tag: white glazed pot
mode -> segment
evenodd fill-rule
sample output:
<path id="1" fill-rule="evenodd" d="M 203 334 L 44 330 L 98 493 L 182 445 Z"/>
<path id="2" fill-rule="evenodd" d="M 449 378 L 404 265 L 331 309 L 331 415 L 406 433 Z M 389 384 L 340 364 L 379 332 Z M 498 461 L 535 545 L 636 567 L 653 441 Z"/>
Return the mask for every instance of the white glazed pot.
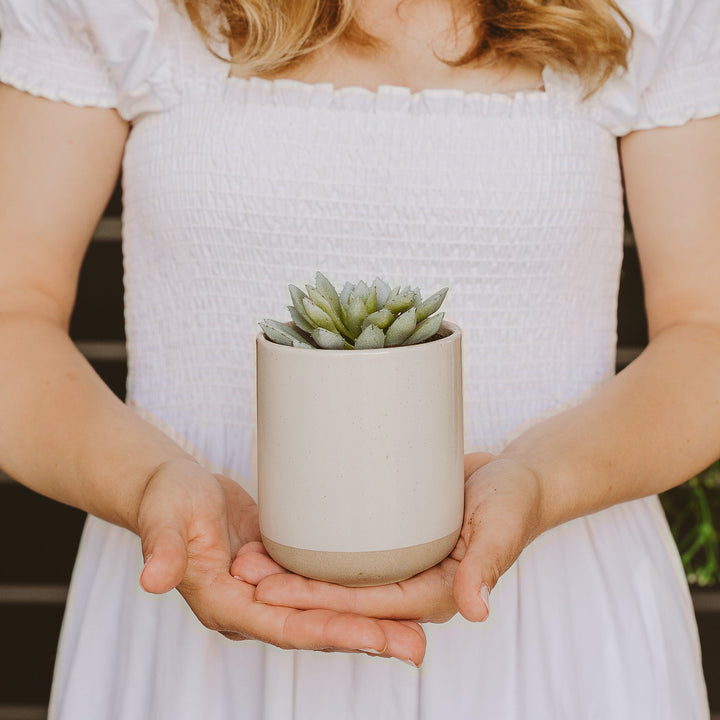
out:
<path id="1" fill-rule="evenodd" d="M 461 335 L 459 326 L 446 322 L 439 329 L 440 338 L 416 345 L 366 350 L 303 349 L 272 343 L 261 332 L 257 337 L 257 468 L 260 529 L 268 553 L 283 567 L 305 576 L 350 586 L 376 585 L 403 580 L 440 562 L 453 550 L 462 526 L 464 502 L 464 470 Z"/>

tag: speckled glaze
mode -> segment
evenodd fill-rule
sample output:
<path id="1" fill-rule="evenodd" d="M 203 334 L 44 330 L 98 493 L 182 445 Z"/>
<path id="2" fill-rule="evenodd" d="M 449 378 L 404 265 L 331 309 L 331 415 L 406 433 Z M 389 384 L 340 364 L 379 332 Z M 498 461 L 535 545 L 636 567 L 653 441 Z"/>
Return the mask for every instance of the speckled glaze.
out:
<path id="1" fill-rule="evenodd" d="M 306 350 L 271 343 L 260 333 L 257 338 L 257 471 L 261 534 L 269 553 L 283 566 L 300 574 L 346 585 L 381 584 L 407 578 L 439 562 L 452 550 L 462 524 L 464 479 L 461 330 L 454 324 L 445 322 L 436 340 L 413 346 L 361 351 Z"/>

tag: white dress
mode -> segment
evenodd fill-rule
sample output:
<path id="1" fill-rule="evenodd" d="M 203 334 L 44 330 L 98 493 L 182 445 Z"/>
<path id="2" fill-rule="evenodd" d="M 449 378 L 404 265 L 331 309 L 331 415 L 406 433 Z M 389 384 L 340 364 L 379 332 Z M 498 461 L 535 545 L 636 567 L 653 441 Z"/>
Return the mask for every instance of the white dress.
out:
<path id="1" fill-rule="evenodd" d="M 611 81 L 586 104 L 574 79 L 545 70 L 545 89 L 506 95 L 382 86 L 377 92 L 287 80 L 229 79 L 227 65 L 212 55 L 169 0 L 0 0 L 0 79 L 36 95 L 80 105 L 114 107 L 133 124 L 124 159 L 123 239 L 129 362 L 128 403 L 212 468 L 223 468 L 253 494 L 253 342 L 259 318 L 286 316 L 287 284 L 309 282 L 318 268 L 336 283 L 381 275 L 394 284 L 416 283 L 428 293 L 448 284 L 447 317 L 464 328 L 465 452 L 502 447 L 521 427 L 577 402 L 607 381 L 614 372 L 617 291 L 623 244 L 623 206 L 616 138 L 634 129 L 674 125 L 720 113 L 720 4 L 715 0 L 624 0 L 637 35 L 629 74 Z M 532 542 L 494 590 L 489 622 L 475 625 L 458 616 L 444 625 L 425 625 L 429 649 L 420 671 L 386 658 L 283 650 L 256 642 L 234 643 L 201 626 L 177 592 L 152 597 L 138 587 L 142 563 L 139 539 L 124 530 L 89 516 L 73 576 L 56 667 L 50 713 L 51 720 L 669 720 L 709 718 L 693 609 L 678 555 L 656 496 L 619 505 L 562 525 Z"/>

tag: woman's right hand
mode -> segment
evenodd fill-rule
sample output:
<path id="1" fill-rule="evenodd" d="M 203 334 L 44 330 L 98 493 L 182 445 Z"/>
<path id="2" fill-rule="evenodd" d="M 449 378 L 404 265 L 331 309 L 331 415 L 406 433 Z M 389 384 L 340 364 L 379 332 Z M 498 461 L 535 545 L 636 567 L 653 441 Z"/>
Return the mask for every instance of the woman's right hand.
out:
<path id="1" fill-rule="evenodd" d="M 425 651 L 425 637 L 420 624 L 410 621 L 369 618 L 358 614 L 327 609 L 305 609 L 264 604 L 254 600 L 256 585 L 231 576 L 230 568 L 238 550 L 247 543 L 260 540 L 257 505 L 240 485 L 224 475 L 210 473 L 192 460 L 174 459 L 160 465 L 150 475 L 139 506 L 137 524 L 146 563 L 140 578 L 141 586 L 149 593 L 165 593 L 176 587 L 202 624 L 233 640 L 256 639 L 284 648 L 366 653 L 394 657 L 420 665 Z"/>

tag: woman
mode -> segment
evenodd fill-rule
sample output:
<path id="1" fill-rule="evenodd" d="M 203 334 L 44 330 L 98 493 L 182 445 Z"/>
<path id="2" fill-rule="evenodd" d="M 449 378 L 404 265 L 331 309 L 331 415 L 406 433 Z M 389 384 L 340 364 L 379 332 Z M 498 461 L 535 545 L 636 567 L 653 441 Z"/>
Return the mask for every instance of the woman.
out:
<path id="1" fill-rule="evenodd" d="M 0 464 L 27 487 L 90 512 L 75 569 L 56 667 L 50 716 L 57 719 L 336 718 L 660 719 L 709 717 L 688 587 L 655 494 L 681 482 L 720 456 L 720 300 L 717 295 L 720 164 L 720 11 L 715 0 L 577 0 L 555 3 L 432 0 L 329 2 L 114 0 L 1 0 L 0 119 L 0 376 Z M 431 290 L 450 285 L 445 312 L 464 328 L 466 423 L 466 519 L 458 546 L 443 564 L 397 586 L 349 590 L 282 573 L 259 546 L 252 464 L 253 339 L 260 317 L 281 316 L 285 285 L 309 280 L 317 268 L 334 280 L 378 275 Z M 123 237 L 129 365 L 128 405 L 119 402 L 91 370 L 66 336 L 80 262 L 122 164 L 124 192 Z M 620 163 L 642 263 L 651 342 L 632 366 L 613 378 L 616 301 L 624 225 Z"/>

